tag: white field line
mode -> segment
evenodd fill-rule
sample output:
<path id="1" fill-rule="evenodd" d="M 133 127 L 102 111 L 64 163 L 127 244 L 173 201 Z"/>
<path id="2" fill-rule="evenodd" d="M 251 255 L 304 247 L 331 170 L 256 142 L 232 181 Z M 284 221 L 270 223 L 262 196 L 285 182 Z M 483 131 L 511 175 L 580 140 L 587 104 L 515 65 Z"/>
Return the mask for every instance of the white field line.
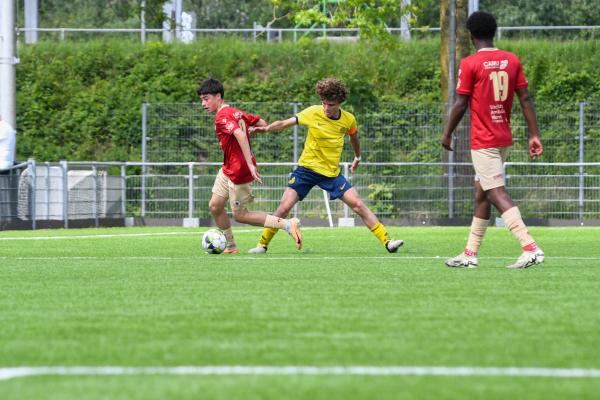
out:
<path id="1" fill-rule="evenodd" d="M 420 366 L 389 366 L 385 367 L 369 366 L 331 366 L 327 367 L 307 366 L 187 366 L 165 367 L 121 367 L 115 366 L 93 367 L 66 367 L 60 366 L 46 367 L 18 367 L 0 368 L 0 380 L 8 380 L 21 377 L 36 376 L 102 376 L 111 375 L 115 376 L 132 375 L 195 375 L 199 376 L 226 375 L 256 376 L 260 375 L 275 376 L 279 375 L 290 376 L 304 375 L 317 376 L 349 376 L 353 375 L 372 376 L 451 376 L 474 377 L 488 376 L 495 377 L 525 377 L 548 378 L 600 378 L 600 369 L 560 368 L 478 367 L 442 367 Z"/>
<path id="2" fill-rule="evenodd" d="M 241 255 L 227 256 L 214 256 L 210 255 L 188 256 L 112 256 L 108 255 L 104 256 L 25 256 L 0 256 L 0 260 L 29 260 L 34 261 L 38 260 L 42 261 L 55 260 L 139 260 L 154 261 L 177 260 L 205 260 L 216 261 L 220 260 L 237 261 L 251 261 L 258 260 L 263 262 L 268 261 L 307 261 L 311 262 L 317 260 L 350 260 L 355 259 L 368 261 L 369 260 L 386 260 L 390 261 L 407 260 L 438 260 L 447 258 L 451 256 L 395 256 L 391 255 L 387 256 L 314 256 L 301 254 L 297 256 L 288 256 L 272 257 L 267 255 L 257 256 L 245 256 Z M 579 257 L 553 256 L 549 259 L 556 260 L 600 260 L 600 257 Z M 489 256 L 487 257 L 478 257 L 485 260 L 490 259 L 511 260 L 516 258 L 516 256 L 509 257 Z"/>
<path id="3" fill-rule="evenodd" d="M 194 231 L 164 232 L 129 234 L 109 234 L 87 235 L 80 235 L 44 236 L 35 236 L 27 237 L 29 236 L 17 237 L 0 237 L 0 241 L 32 240 L 53 240 L 76 239 L 89 239 L 104 238 L 127 237 L 165 236 L 172 235 L 170 236 L 199 235 L 203 232 L 197 229 L 202 229 L 193 227 Z M 262 228 L 260 229 L 253 229 L 235 230 L 234 233 L 262 232 Z"/>

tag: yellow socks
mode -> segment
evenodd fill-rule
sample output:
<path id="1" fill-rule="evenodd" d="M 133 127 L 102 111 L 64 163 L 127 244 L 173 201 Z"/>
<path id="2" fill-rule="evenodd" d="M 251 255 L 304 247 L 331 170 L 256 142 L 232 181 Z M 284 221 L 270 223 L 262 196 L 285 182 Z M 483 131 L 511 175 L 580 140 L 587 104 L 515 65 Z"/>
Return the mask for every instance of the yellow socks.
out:
<path id="1" fill-rule="evenodd" d="M 277 233 L 278 229 L 272 228 L 265 228 L 262 233 L 258 245 L 266 248 L 269 244 L 272 239 L 275 235 Z"/>
<path id="2" fill-rule="evenodd" d="M 466 247 L 465 254 L 476 256 L 488 226 L 489 221 L 481 218 L 473 217 L 471 228 Z"/>
<path id="3" fill-rule="evenodd" d="M 264 226 L 265 228 L 262 233 L 258 245 L 266 248 L 279 229 L 285 229 L 288 222 L 288 219 L 281 218 L 271 215 L 267 215 L 265 221 Z"/>
<path id="4" fill-rule="evenodd" d="M 384 246 L 390 241 L 390 238 L 388 233 L 385 227 L 382 223 L 379 222 L 370 229 L 373 234 L 377 237 Z"/>
<path id="5" fill-rule="evenodd" d="M 506 226 L 512 233 L 517 239 L 520 243 L 522 248 L 536 248 L 534 239 L 532 237 L 529 233 L 527 227 L 524 223 L 521 216 L 519 209 L 515 206 L 506 211 L 502 216 Z"/>

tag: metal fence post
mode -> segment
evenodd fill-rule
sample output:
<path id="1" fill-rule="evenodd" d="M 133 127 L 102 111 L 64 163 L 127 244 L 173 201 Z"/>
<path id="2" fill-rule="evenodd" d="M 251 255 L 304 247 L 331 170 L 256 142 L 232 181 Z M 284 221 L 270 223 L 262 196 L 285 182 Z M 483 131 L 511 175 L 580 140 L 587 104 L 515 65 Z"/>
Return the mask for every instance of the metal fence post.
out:
<path id="1" fill-rule="evenodd" d="M 142 45 L 145 45 L 146 41 L 146 31 L 145 14 L 146 2 L 145 0 L 141 0 L 140 5 L 140 29 L 141 41 Z"/>
<path id="2" fill-rule="evenodd" d="M 45 199 L 46 211 L 45 216 L 46 214 L 46 219 L 50 219 L 50 194 L 51 180 L 50 176 L 51 170 L 49 161 L 45 163 L 46 171 L 46 182 Z"/>
<path id="3" fill-rule="evenodd" d="M 93 216 L 96 228 L 99 227 L 98 208 L 99 207 L 98 202 L 98 178 L 97 167 L 98 166 L 94 165 L 92 166 L 93 178 L 92 185 L 92 189 L 94 193 L 93 198 Z"/>
<path id="4" fill-rule="evenodd" d="M 123 163 L 120 168 L 121 182 L 121 215 L 124 219 L 126 216 L 126 167 Z"/>
<path id="5" fill-rule="evenodd" d="M 192 162 L 189 162 L 188 165 L 188 218 L 193 218 L 194 204 L 194 188 L 193 177 L 194 179 L 193 168 L 194 166 Z"/>
<path id="6" fill-rule="evenodd" d="M 36 228 L 36 222 L 37 218 L 36 211 L 36 203 L 37 205 L 36 195 L 37 187 L 36 182 L 37 178 L 36 173 L 36 163 L 35 159 L 31 158 L 28 161 L 31 173 L 31 177 L 29 189 L 31 193 L 30 200 L 30 216 L 32 223 L 32 229 L 35 230 Z"/>
<path id="7" fill-rule="evenodd" d="M 344 176 L 348 178 L 349 176 L 349 163 L 345 162 L 344 164 L 343 162 L 344 170 Z M 347 204 L 345 202 L 343 208 L 344 218 L 349 218 L 349 208 Z"/>
<path id="8" fill-rule="evenodd" d="M 579 216 L 580 220 L 583 220 L 584 213 L 585 175 L 584 167 L 583 163 L 585 162 L 584 143 L 585 139 L 585 126 L 584 122 L 585 114 L 585 102 L 580 102 L 579 105 L 579 169 Z"/>
<path id="9" fill-rule="evenodd" d="M 448 179 L 448 218 L 454 218 L 454 151 L 449 152 Z M 455 144 L 454 135 L 453 136 L 452 143 L 452 147 L 455 148 Z"/>
<path id="10" fill-rule="evenodd" d="M 298 142 L 299 138 L 298 129 L 298 124 L 294 124 L 293 133 L 293 138 L 294 142 L 293 145 L 293 159 L 294 163 L 298 163 Z M 298 113 L 298 103 L 292 103 L 293 109 L 293 114 L 295 117 Z"/>
<path id="11" fill-rule="evenodd" d="M 146 164 L 147 160 L 147 146 L 146 148 L 147 140 L 147 115 L 148 103 L 142 103 L 142 145 L 141 143 L 142 150 L 142 162 L 144 163 L 142 167 L 141 184 L 141 194 L 140 198 L 141 204 L 141 216 L 144 217 L 146 209 L 146 182 L 147 168 Z"/>
<path id="12" fill-rule="evenodd" d="M 63 210 L 64 228 L 68 228 L 69 217 L 68 215 L 69 207 L 68 172 L 68 162 L 65 160 L 60 160 L 60 166 L 62 171 L 63 189 Z"/>

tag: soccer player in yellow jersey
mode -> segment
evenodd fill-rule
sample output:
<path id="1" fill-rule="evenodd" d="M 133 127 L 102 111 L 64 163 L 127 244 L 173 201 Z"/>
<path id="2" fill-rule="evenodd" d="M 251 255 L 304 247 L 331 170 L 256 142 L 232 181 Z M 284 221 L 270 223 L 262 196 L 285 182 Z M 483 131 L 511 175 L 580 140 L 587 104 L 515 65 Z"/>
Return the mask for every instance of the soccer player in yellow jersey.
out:
<path id="1" fill-rule="evenodd" d="M 285 120 L 276 121 L 266 126 L 257 126 L 252 128 L 252 132 L 277 132 L 297 124 L 309 127 L 303 151 L 298 163 L 298 167 L 293 171 L 279 206 L 274 215 L 284 219 L 298 201 L 302 201 L 312 188 L 316 185 L 329 193 L 332 200 L 339 198 L 359 215 L 365 224 L 390 253 L 395 253 L 403 244 L 403 240 L 392 240 L 384 226 L 362 200 L 356 190 L 341 172 L 339 166 L 345 138 L 348 134 L 355 156 L 351 168 L 352 172 L 356 171 L 361 159 L 360 144 L 357 133 L 357 125 L 354 115 L 341 109 L 341 105 L 346 99 L 348 91 L 342 82 L 331 77 L 317 82 L 316 93 L 321 99 L 322 105 L 316 105 L 306 108 L 295 116 Z M 256 248 L 251 249 L 249 253 L 265 253 L 270 242 L 278 230 L 266 227 Z"/>

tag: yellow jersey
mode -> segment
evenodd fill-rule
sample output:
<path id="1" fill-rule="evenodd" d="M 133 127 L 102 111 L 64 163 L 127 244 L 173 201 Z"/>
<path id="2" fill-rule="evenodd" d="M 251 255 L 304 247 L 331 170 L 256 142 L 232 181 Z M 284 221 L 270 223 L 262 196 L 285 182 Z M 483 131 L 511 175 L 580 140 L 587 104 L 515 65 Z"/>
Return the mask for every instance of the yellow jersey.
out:
<path id="1" fill-rule="evenodd" d="M 346 135 L 353 135 L 357 133 L 357 127 L 356 120 L 353 114 L 340 109 L 341 113 L 340 118 L 336 120 L 330 118 L 326 116 L 322 106 L 318 105 L 314 105 L 305 109 L 297 114 L 298 125 L 308 126 L 308 132 L 303 151 L 299 160 L 299 166 L 305 167 L 325 176 L 332 177 L 339 175 L 340 171 L 339 165 Z"/>

